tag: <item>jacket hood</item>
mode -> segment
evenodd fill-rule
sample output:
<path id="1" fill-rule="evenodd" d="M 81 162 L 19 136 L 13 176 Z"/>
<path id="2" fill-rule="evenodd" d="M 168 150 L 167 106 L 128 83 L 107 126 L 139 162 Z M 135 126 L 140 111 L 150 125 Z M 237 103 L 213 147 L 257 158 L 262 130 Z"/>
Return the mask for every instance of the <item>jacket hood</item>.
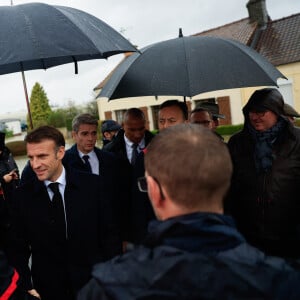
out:
<path id="1" fill-rule="evenodd" d="M 279 116 L 284 116 L 284 102 L 283 98 L 281 94 L 277 89 L 273 88 L 263 88 L 265 89 L 261 89 L 254 92 L 245 106 L 244 105 L 243 112 L 246 120 L 248 119 L 248 115 L 250 111 L 262 111 L 269 110 Z"/>

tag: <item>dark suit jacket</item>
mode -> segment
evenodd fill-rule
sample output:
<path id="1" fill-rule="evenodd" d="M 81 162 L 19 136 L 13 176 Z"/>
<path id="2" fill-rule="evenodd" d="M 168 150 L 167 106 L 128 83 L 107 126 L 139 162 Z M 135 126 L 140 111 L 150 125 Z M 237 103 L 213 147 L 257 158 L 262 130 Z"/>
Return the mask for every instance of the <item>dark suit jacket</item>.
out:
<path id="1" fill-rule="evenodd" d="M 124 130 L 122 129 L 120 129 L 118 133 L 111 142 L 104 146 L 103 149 L 107 151 L 112 152 L 116 154 L 120 157 L 128 161 L 129 166 L 130 164 L 127 157 L 126 145 L 124 139 Z M 146 130 L 145 133 L 145 147 L 146 147 L 154 136 L 150 131 Z"/>
<path id="2" fill-rule="evenodd" d="M 97 262 L 106 260 L 121 252 L 121 240 L 114 222 L 111 204 L 105 185 L 98 177 L 92 174 L 80 172 L 73 169 L 70 173 L 68 169 L 66 175 L 67 182 L 64 196 L 66 211 L 68 239 L 66 243 L 59 242 L 53 231 L 53 224 L 51 220 L 50 205 L 50 200 L 44 183 L 35 178 L 17 189 L 14 205 L 12 227 L 12 238 L 8 253 L 11 262 L 20 273 L 24 287 L 28 289 L 32 288 L 30 276 L 33 281 L 33 287 L 40 293 L 43 300 L 66 299 L 74 299 L 67 296 L 69 292 L 74 295 L 79 288 L 89 279 L 92 265 Z M 28 267 L 28 260 L 32 253 L 32 264 L 31 273 Z"/>
<path id="3" fill-rule="evenodd" d="M 123 162 L 123 167 L 124 171 L 127 175 L 128 180 L 129 180 L 128 184 L 130 188 L 130 199 L 128 209 L 128 215 L 129 215 L 127 240 L 133 243 L 138 243 L 144 238 L 145 232 L 147 232 L 148 221 L 154 218 L 154 213 L 146 193 L 139 192 L 137 185 L 137 178 L 144 175 L 144 157 L 142 151 L 138 157 L 135 166 L 131 165 L 127 157 L 126 145 L 124 139 L 124 130 L 120 129 L 117 135 L 112 141 L 102 149 L 113 152 L 121 158 Z M 145 135 L 145 146 L 147 146 L 150 142 L 154 136 L 151 132 L 146 130 Z"/>
<path id="4" fill-rule="evenodd" d="M 128 179 L 128 175 L 124 166 L 124 162 L 118 156 L 113 153 L 99 149 L 95 146 L 94 151 L 99 161 L 99 172 L 100 180 L 104 182 L 106 188 L 109 192 L 112 200 L 113 207 L 123 240 L 126 240 L 129 219 L 128 214 L 130 187 Z M 71 148 L 67 150 L 63 159 L 63 164 L 71 169 L 79 170 L 85 172 L 89 172 L 85 164 L 80 157 L 76 144 L 74 144 Z"/>

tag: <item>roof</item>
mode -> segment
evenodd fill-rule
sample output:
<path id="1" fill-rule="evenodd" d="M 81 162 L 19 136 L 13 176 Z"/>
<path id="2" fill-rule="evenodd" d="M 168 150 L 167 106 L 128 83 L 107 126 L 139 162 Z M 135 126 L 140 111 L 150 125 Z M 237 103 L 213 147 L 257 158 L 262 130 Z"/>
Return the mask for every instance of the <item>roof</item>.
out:
<path id="1" fill-rule="evenodd" d="M 300 13 L 298 13 L 287 17 L 276 20 L 269 20 L 266 26 L 266 28 L 261 30 L 256 45 L 254 49 L 268 59 L 272 64 L 276 66 L 300 61 Z M 209 30 L 195 34 L 195 36 L 215 36 L 234 39 L 246 45 L 250 46 L 254 38 L 258 28 L 257 23 L 250 23 L 249 17 L 232 23 Z"/>
<path id="2" fill-rule="evenodd" d="M 300 62 L 300 13 L 298 13 L 287 17 L 276 20 L 269 19 L 266 28 L 259 30 L 258 26 L 256 22 L 250 23 L 250 19 L 246 18 L 215 28 L 194 34 L 194 36 L 213 36 L 233 39 L 249 46 L 253 43 L 256 38 L 255 45 L 254 49 L 265 57 L 271 63 L 276 66 L 297 62 Z M 109 73 L 109 75 L 93 89 L 95 90 L 101 89 L 110 78 L 115 69 L 121 64 L 126 57 Z"/>
<path id="3" fill-rule="evenodd" d="M 15 121 L 21 122 L 21 120 L 17 118 L 7 118 L 5 119 L 0 119 L 0 123 L 17 122 Z"/>
<path id="4" fill-rule="evenodd" d="M 250 24 L 249 22 L 249 18 L 245 18 L 219 27 L 194 34 L 194 36 L 211 36 L 220 37 L 238 40 L 240 42 L 244 44 L 248 45 L 255 30 L 257 26 L 255 23 Z"/>
<path id="5" fill-rule="evenodd" d="M 284 18 L 270 22 L 267 27 L 262 33 L 261 37 L 257 45 L 256 50 L 261 54 L 267 58 L 270 62 L 276 66 L 300 61 L 300 13 Z"/>

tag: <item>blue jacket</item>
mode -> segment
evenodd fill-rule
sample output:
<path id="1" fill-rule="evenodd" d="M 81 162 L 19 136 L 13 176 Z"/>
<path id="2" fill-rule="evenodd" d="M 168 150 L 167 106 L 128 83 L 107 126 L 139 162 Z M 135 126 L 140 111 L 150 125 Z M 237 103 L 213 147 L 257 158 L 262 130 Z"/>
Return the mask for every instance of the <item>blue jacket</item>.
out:
<path id="1" fill-rule="evenodd" d="M 264 299 L 300 299 L 300 274 L 282 259 L 274 257 L 266 257 L 263 253 L 247 244 L 242 236 L 236 229 L 231 217 L 216 214 L 202 213 L 195 213 L 167 220 L 163 222 L 153 221 L 148 228 L 150 232 L 145 244 L 132 251 L 105 263 L 96 265 L 93 272 L 93 279 L 79 292 L 78 300 L 92 299 L 182 299 Z"/>

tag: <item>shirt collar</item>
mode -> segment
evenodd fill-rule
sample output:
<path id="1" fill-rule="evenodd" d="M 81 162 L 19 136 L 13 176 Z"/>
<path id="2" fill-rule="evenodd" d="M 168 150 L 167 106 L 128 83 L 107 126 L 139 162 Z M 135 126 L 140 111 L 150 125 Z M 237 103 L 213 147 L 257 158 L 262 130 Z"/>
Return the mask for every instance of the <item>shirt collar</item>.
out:
<path id="1" fill-rule="evenodd" d="M 78 151 L 80 158 L 81 158 L 85 155 L 89 155 L 87 156 L 92 157 L 90 156 L 94 154 L 94 150 L 93 150 L 90 152 L 85 154 L 83 153 L 79 150 Z"/>
<path id="2" fill-rule="evenodd" d="M 61 174 L 55 182 L 57 182 L 62 185 L 65 186 L 66 184 L 66 172 L 64 166 Z M 47 188 L 49 184 L 53 182 L 52 181 L 46 180 L 45 179 L 44 183 Z"/>
<path id="3" fill-rule="evenodd" d="M 124 135 L 124 140 L 125 142 L 128 147 L 132 147 L 132 146 L 134 143 L 127 138 L 125 134 Z M 141 141 L 140 142 L 139 144 L 138 142 L 139 149 L 144 149 L 145 147 L 145 138 L 143 137 Z"/>

